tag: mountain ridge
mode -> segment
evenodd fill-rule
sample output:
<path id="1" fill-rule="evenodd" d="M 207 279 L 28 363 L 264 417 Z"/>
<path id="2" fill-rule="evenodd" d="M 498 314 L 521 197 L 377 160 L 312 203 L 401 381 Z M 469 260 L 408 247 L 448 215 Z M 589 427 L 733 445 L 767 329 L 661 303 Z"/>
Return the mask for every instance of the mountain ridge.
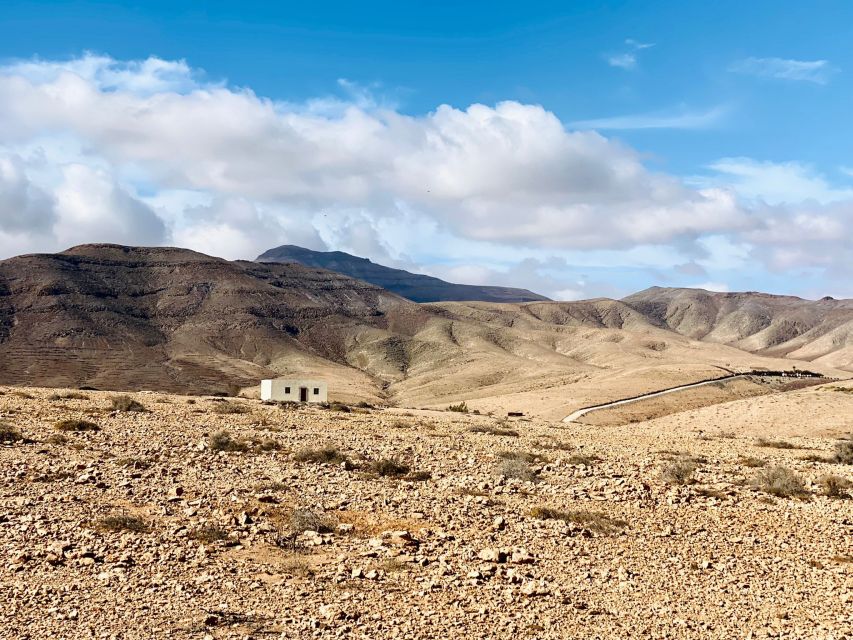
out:
<path id="1" fill-rule="evenodd" d="M 368 259 L 339 251 L 325 252 L 316 251 L 293 245 L 283 245 L 264 252 L 255 259 L 259 262 L 293 262 L 307 266 L 322 268 L 375 284 L 415 302 L 473 301 L 492 302 L 519 302 L 548 301 L 546 297 L 528 290 L 509 287 L 459 284 L 449 282 L 433 277 L 377 264 Z"/>

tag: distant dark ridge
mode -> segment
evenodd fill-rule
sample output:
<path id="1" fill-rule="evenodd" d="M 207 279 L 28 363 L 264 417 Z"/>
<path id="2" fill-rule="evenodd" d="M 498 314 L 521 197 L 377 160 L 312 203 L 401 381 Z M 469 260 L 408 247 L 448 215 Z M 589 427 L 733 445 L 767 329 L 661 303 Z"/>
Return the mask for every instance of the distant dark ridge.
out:
<path id="1" fill-rule="evenodd" d="M 334 271 L 375 285 L 415 302 L 475 301 L 505 303 L 519 303 L 550 300 L 545 297 L 525 289 L 507 287 L 470 285 L 450 283 L 434 277 L 409 272 L 376 264 L 367 259 L 341 252 L 319 252 L 292 245 L 284 245 L 262 253 L 255 261 L 261 262 L 294 263 Z"/>

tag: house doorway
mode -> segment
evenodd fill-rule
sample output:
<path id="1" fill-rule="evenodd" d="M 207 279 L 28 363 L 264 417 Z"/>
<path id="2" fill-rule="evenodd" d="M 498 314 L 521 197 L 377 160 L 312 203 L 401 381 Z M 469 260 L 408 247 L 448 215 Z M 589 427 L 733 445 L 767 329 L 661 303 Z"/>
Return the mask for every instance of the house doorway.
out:
<path id="1" fill-rule="evenodd" d="M 305 387 L 300 387 L 300 402 L 307 402 L 308 400 L 308 389 Z"/>

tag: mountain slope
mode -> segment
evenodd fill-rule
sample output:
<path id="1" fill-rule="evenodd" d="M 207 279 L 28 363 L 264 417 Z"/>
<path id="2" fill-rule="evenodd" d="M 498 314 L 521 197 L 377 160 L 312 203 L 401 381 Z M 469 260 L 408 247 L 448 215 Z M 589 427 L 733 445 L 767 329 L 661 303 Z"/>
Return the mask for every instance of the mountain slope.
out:
<path id="1" fill-rule="evenodd" d="M 790 357 L 853 370 L 853 300 L 837 300 L 830 298 L 812 301 L 792 296 L 780 296 L 754 292 L 740 293 L 716 293 L 703 290 L 653 287 L 624 298 L 623 302 L 648 318 L 650 322 L 695 339 L 729 345 L 747 351 L 777 357 Z"/>
<path id="2" fill-rule="evenodd" d="M 374 284 L 415 302 L 462 301 L 514 302 L 547 301 L 545 297 L 527 290 L 507 287 L 469 285 L 451 283 L 429 276 L 413 273 L 376 264 L 367 259 L 340 252 L 319 252 L 292 245 L 284 245 L 264 252 L 256 260 L 261 262 L 295 263 L 330 270 Z"/>

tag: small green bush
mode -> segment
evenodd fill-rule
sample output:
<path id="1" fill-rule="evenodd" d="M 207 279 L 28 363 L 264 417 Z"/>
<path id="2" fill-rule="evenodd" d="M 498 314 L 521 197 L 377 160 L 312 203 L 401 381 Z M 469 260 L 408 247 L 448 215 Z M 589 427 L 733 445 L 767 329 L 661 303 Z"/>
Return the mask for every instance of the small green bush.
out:
<path id="1" fill-rule="evenodd" d="M 459 403 L 454 405 L 452 404 L 448 406 L 447 410 L 451 412 L 463 413 L 466 414 L 470 412 L 465 401 Z"/>

